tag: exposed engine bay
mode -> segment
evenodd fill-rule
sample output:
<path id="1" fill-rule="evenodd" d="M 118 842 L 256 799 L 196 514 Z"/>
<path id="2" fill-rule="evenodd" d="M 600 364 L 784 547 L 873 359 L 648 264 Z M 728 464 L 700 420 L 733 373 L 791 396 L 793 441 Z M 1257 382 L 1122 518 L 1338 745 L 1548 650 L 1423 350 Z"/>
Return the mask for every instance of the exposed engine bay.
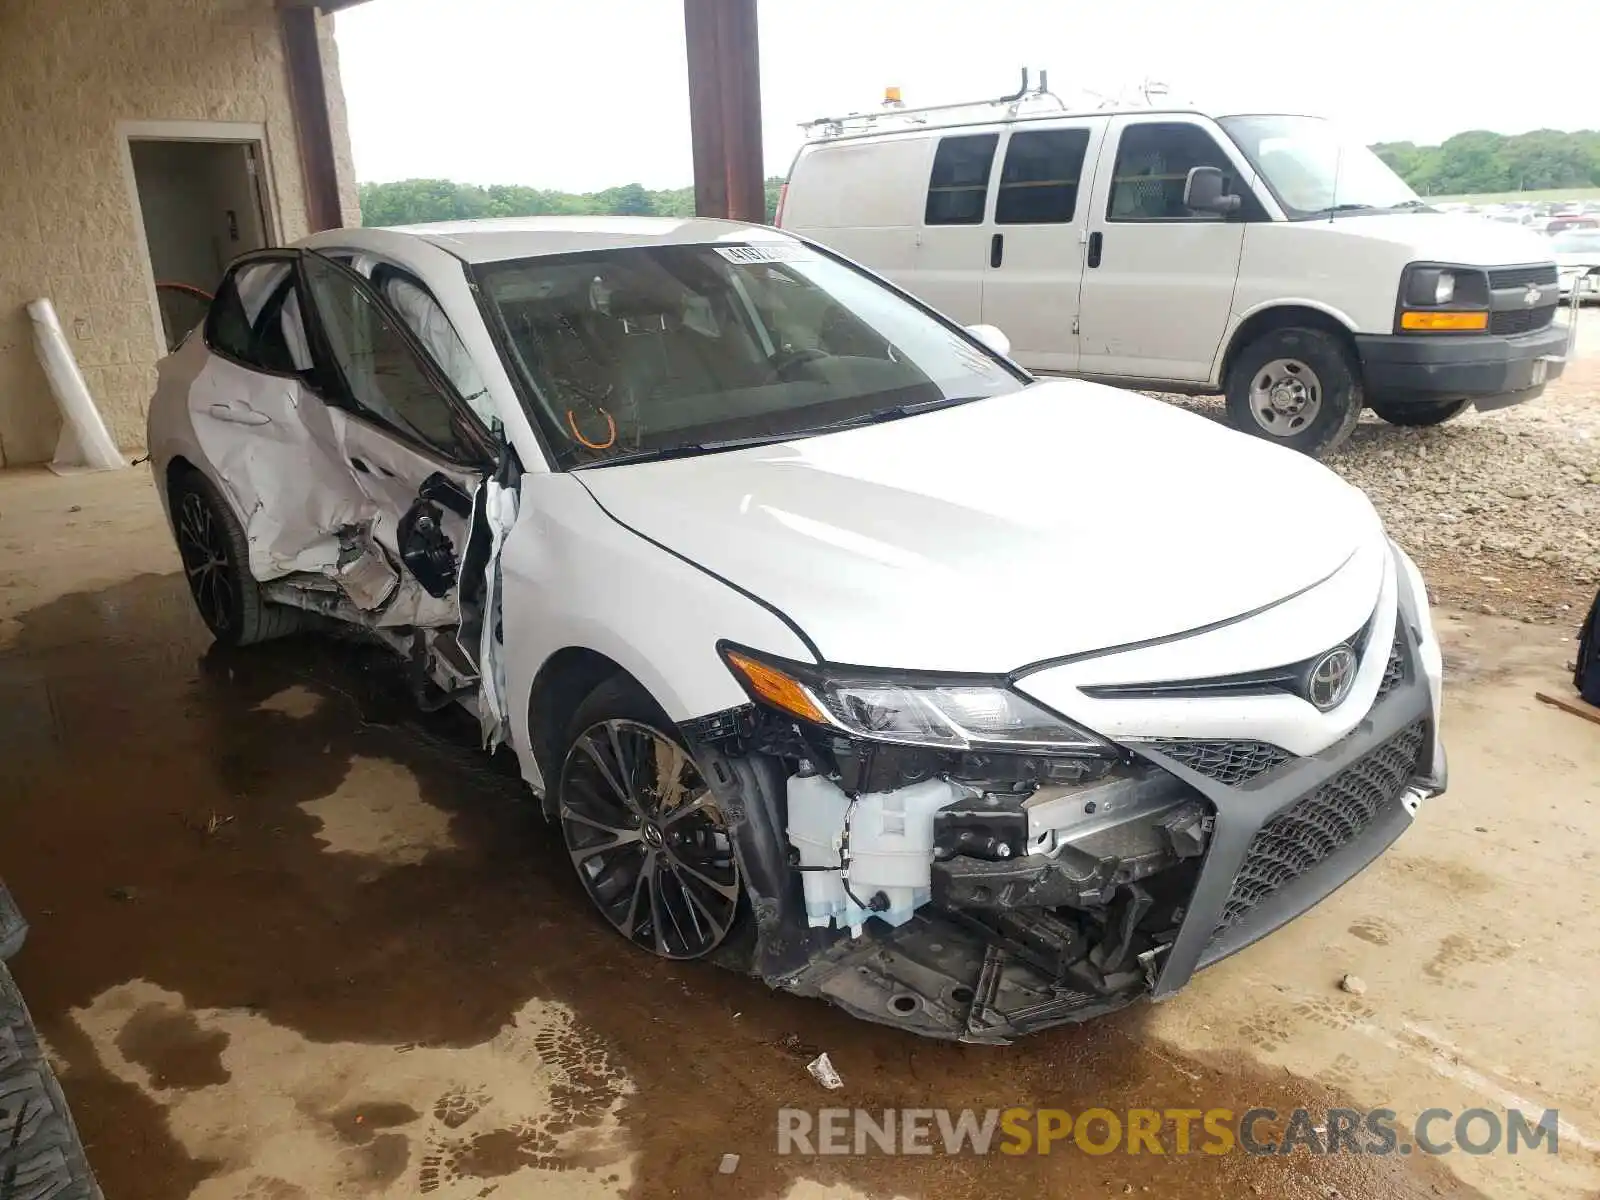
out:
<path id="1" fill-rule="evenodd" d="M 764 872 L 746 858 L 745 871 L 756 890 L 778 883 L 773 911 L 757 911 L 763 944 L 757 971 L 785 990 L 825 997 L 857 1015 L 944 1037 L 992 1041 L 1118 1008 L 1153 986 L 1156 959 L 1175 937 L 1210 837 L 1212 811 L 1201 795 L 1158 767 L 1134 761 L 1095 761 L 984 753 L 947 754 L 822 734 L 753 707 L 689 732 L 711 751 L 711 775 L 782 789 L 786 813 L 784 861 Z"/>
<path id="2" fill-rule="evenodd" d="M 1367 726 L 1310 758 L 1261 754 L 1204 761 L 1191 751 L 1214 744 L 1140 743 L 1097 758 L 968 750 L 946 751 L 874 741 L 795 721 L 759 703 L 688 724 L 683 728 L 729 823 L 758 918 L 755 972 L 775 987 L 830 1000 L 857 1016 L 937 1037 L 990 1043 L 1112 1011 L 1144 996 L 1171 994 L 1194 972 L 1274 930 L 1348 879 L 1401 833 L 1437 781 L 1423 778 L 1430 720 L 1416 714 L 1427 693 L 1407 666 L 1409 652 L 1402 634 L 1388 662 L 1391 676 Z"/>

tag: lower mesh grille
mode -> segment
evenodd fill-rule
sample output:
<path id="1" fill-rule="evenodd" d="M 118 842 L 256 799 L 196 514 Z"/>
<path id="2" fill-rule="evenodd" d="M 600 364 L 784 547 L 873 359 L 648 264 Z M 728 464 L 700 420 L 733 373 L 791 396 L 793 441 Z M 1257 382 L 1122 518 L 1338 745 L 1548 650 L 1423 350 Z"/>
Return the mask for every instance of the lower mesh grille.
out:
<path id="1" fill-rule="evenodd" d="M 1231 786 L 1246 782 L 1288 761 L 1291 756 L 1279 747 L 1264 742 L 1186 740 L 1151 744 L 1152 748 L 1200 774 Z"/>
<path id="2" fill-rule="evenodd" d="M 1244 863 L 1234 881 L 1216 932 L 1220 933 L 1262 901 L 1358 837 L 1381 811 L 1398 799 L 1415 772 L 1426 737 L 1424 722 L 1413 724 L 1268 821 L 1254 836 Z"/>
<path id="3" fill-rule="evenodd" d="M 1535 308 L 1512 309 L 1491 313 L 1488 330 L 1493 334 L 1514 335 L 1545 328 L 1552 323 L 1557 305 L 1551 304 Z"/>

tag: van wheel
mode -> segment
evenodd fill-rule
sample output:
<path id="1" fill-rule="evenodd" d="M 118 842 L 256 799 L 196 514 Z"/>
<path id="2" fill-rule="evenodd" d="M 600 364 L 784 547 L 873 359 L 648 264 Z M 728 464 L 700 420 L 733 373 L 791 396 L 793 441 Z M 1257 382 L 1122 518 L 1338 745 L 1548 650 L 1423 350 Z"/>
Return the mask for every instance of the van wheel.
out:
<path id="1" fill-rule="evenodd" d="M 1396 404 L 1383 401 L 1370 401 L 1367 406 L 1386 422 L 1399 426 L 1416 427 L 1435 426 L 1451 420 L 1466 411 L 1471 405 L 1471 399 L 1419 402 Z"/>
<path id="2" fill-rule="evenodd" d="M 1317 457 L 1329 452 L 1347 440 L 1358 422 L 1364 399 L 1356 365 L 1340 339 L 1326 331 L 1302 328 L 1270 330 L 1243 348 L 1233 363 L 1225 385 L 1229 416 L 1236 428 Z"/>

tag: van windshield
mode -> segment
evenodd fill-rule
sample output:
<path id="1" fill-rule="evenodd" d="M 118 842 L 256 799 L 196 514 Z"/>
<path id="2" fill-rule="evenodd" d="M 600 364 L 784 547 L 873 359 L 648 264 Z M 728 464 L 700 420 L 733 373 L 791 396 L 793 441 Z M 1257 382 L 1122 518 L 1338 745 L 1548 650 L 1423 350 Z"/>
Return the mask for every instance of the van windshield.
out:
<path id="1" fill-rule="evenodd" d="M 510 261 L 475 267 L 478 282 L 499 324 L 508 367 L 531 395 L 535 415 L 563 469 L 711 452 L 894 417 L 1020 390 L 1028 377 L 874 278 L 800 242 L 633 247 Z"/>
<path id="2" fill-rule="evenodd" d="M 1320 117 L 1253 115 L 1220 118 L 1218 123 L 1229 134 L 1264 181 L 1291 220 L 1411 210 L 1433 212 L 1400 177 L 1360 141 L 1344 135 L 1336 126 Z"/>

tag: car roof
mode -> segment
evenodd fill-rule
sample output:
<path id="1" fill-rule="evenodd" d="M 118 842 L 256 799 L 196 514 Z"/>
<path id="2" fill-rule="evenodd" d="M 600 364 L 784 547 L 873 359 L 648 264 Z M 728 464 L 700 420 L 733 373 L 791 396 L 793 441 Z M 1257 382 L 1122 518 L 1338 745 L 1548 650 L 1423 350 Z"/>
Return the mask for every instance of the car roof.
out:
<path id="1" fill-rule="evenodd" d="M 341 229 L 309 238 L 305 244 L 314 248 L 331 244 L 357 249 L 365 245 L 376 251 L 393 244 L 386 235 L 412 236 L 470 263 L 486 263 L 532 257 L 628 247 L 762 241 L 792 241 L 791 236 L 771 227 L 718 219 L 627 216 L 546 216 L 474 220 L 401 226 L 378 230 Z"/>

